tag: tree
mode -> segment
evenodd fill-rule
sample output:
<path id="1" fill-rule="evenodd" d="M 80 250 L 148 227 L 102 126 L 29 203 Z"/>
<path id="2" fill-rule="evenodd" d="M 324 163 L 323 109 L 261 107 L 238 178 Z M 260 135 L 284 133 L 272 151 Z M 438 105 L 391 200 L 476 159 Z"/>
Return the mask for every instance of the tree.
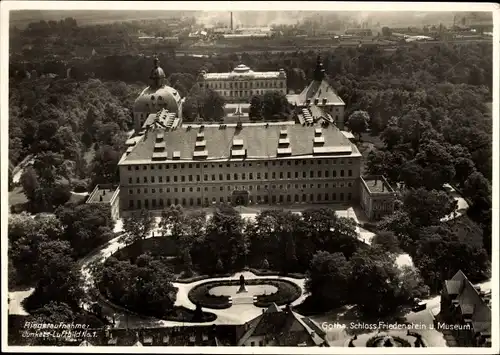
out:
<path id="1" fill-rule="evenodd" d="M 307 274 L 306 289 L 310 294 L 314 304 L 319 310 L 327 310 L 338 307 L 347 301 L 349 293 L 350 264 L 342 253 L 330 253 L 323 251 L 318 251 L 313 257 Z"/>
<path id="2" fill-rule="evenodd" d="M 207 223 L 205 237 L 197 243 L 197 251 L 199 255 L 203 255 L 203 261 L 199 264 L 208 272 L 212 272 L 219 258 L 226 269 L 223 271 L 234 268 L 243 267 L 245 263 L 245 259 L 248 252 L 248 242 L 243 230 L 243 221 L 239 213 L 231 207 L 223 205 L 217 208 Z"/>
<path id="3" fill-rule="evenodd" d="M 287 117 L 289 112 L 289 105 L 288 101 L 286 97 L 283 93 L 276 91 L 271 92 L 267 92 L 260 98 L 262 105 L 261 114 L 265 120 L 281 120 Z"/>
<path id="4" fill-rule="evenodd" d="M 55 211 L 57 217 L 61 222 L 64 227 L 64 239 L 70 242 L 75 253 L 75 257 L 82 257 L 112 238 L 114 223 L 112 219 L 108 208 L 103 205 L 99 205 L 81 204 L 83 205 L 61 207 Z"/>
<path id="5" fill-rule="evenodd" d="M 463 187 L 465 183 L 468 178 L 475 170 L 474 162 L 471 159 L 463 157 L 459 157 L 455 162 L 455 180 L 458 182 L 459 186 Z"/>
<path id="6" fill-rule="evenodd" d="M 428 226 L 438 224 L 440 220 L 454 211 L 456 207 L 456 203 L 446 192 L 434 190 L 429 191 L 423 188 L 417 189 L 410 189 L 405 195 L 403 200 L 404 204 L 404 209 L 408 214 L 413 224 L 420 227 Z"/>
<path id="7" fill-rule="evenodd" d="M 394 233 L 390 231 L 381 231 L 376 234 L 373 238 L 370 245 L 379 246 L 381 247 L 388 252 L 392 253 L 396 253 L 400 250 L 399 247 L 399 242 Z"/>
<path id="8" fill-rule="evenodd" d="M 24 170 L 20 180 L 24 193 L 29 201 L 35 201 L 36 197 L 36 191 L 41 187 L 38 181 L 38 177 L 33 167 L 29 166 Z"/>
<path id="9" fill-rule="evenodd" d="M 365 132 L 368 128 L 370 119 L 369 114 L 365 111 L 354 111 L 349 117 L 346 123 L 347 125 L 353 133 L 358 134 L 358 139 L 360 142 L 361 138 L 361 134 Z"/>
<path id="10" fill-rule="evenodd" d="M 98 184 L 110 184 L 119 182 L 119 177 L 117 165 L 121 156 L 121 152 L 117 151 L 111 146 L 103 145 L 105 146 L 100 146 L 96 153 L 92 162 L 92 171 L 91 175 L 92 181 L 91 185 L 94 186 Z"/>
<path id="11" fill-rule="evenodd" d="M 250 120 L 261 120 L 262 118 L 262 101 L 260 97 L 261 96 L 253 95 L 250 102 L 249 115 Z"/>
<path id="12" fill-rule="evenodd" d="M 363 251 L 359 251 L 353 255 L 350 261 L 351 266 L 350 289 L 349 299 L 356 304 L 363 313 L 373 315 L 382 315 L 392 311 L 399 305 L 396 301 L 399 283 L 398 280 L 398 270 L 394 262 L 394 258 L 387 256 L 382 250 L 372 248 L 371 250 Z"/>
<path id="13" fill-rule="evenodd" d="M 487 254 L 484 249 L 470 244 L 459 241 L 457 235 L 443 226 L 432 226 L 421 230 L 419 245 L 414 258 L 414 262 L 419 269 L 422 276 L 433 292 L 439 290 L 445 280 L 450 279 L 458 270 L 462 270 L 472 282 L 479 282 L 483 280 L 488 276 L 490 267 Z"/>
<path id="14" fill-rule="evenodd" d="M 145 240 L 155 225 L 155 220 L 153 216 L 148 211 L 143 209 L 139 213 L 133 214 L 124 218 L 123 226 L 125 233 L 123 236 L 123 241 L 128 245 L 135 244 L 138 250 L 142 252 L 142 241 Z"/>

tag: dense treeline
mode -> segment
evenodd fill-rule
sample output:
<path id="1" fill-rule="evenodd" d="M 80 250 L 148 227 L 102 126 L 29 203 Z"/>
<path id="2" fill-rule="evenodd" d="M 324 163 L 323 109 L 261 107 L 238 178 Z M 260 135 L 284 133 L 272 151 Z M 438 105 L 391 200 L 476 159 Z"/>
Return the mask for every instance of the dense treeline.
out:
<path id="1" fill-rule="evenodd" d="M 110 297 L 135 309 L 145 309 L 144 302 L 147 297 L 138 298 L 139 292 L 153 292 L 137 290 L 137 285 L 117 282 L 123 279 L 133 279 L 140 269 L 154 262 L 166 270 L 173 270 L 177 278 L 191 277 L 195 275 L 222 275 L 238 271 L 246 267 L 283 274 L 307 273 L 308 280 L 306 286 L 311 295 L 308 303 L 314 311 L 324 311 L 348 303 L 357 304 L 361 311 L 372 314 L 385 314 L 392 311 L 400 305 L 411 303 L 414 297 L 422 297 L 428 293 L 428 288 L 420 277 L 418 271 L 410 268 L 401 268 L 396 265 L 393 251 L 375 245 L 371 247 L 358 240 L 355 223 L 350 219 L 338 217 L 332 208 L 307 209 L 300 215 L 278 209 L 265 210 L 258 214 L 254 221 L 244 220 L 235 209 L 223 205 L 218 207 L 209 219 L 204 212 L 186 212 L 179 206 L 172 206 L 164 211 L 158 226 L 161 232 L 154 244 L 147 243 L 146 237 L 154 227 L 152 216 L 145 211 L 125 219 L 124 226 L 126 233 L 123 237 L 128 246 L 115 255 L 117 259 L 108 260 L 98 272 L 100 283 Z M 170 243 L 157 242 L 164 240 L 175 241 L 175 247 Z M 377 284 L 367 283 L 366 279 L 377 280 Z M 369 296 L 374 293 L 385 296 L 377 298 Z M 168 277 L 160 276 L 164 283 Z"/>
<path id="2" fill-rule="evenodd" d="M 77 260 L 86 255 L 93 249 L 101 245 L 113 236 L 113 224 L 109 211 L 104 206 L 78 205 L 80 206 L 68 205 L 57 210 L 55 215 L 40 215 L 34 218 L 26 213 L 9 216 L 8 229 L 9 236 L 8 255 L 8 281 L 10 290 L 26 287 L 35 287 L 34 293 L 25 300 L 24 308 L 30 313 L 30 321 L 41 323 L 78 322 L 88 324 L 92 327 L 101 327 L 106 321 L 99 307 L 95 305 L 89 312 L 81 309 L 81 302 L 85 297 L 82 287 L 84 283 Z M 58 339 L 53 339 L 56 344 Z"/>
<path id="3" fill-rule="evenodd" d="M 78 82 L 72 79 L 60 79 L 41 78 L 10 83 L 9 120 L 9 158 L 14 165 L 28 155 L 34 156 L 32 166 L 24 171 L 21 181 L 31 211 L 51 211 L 58 206 L 65 203 L 70 197 L 69 190 L 73 188 L 85 191 L 98 183 L 113 183 L 118 180 L 117 163 L 124 149 L 124 145 L 131 122 L 131 108 L 139 87 L 121 82 L 111 82 L 105 83 L 92 79 L 82 82 Z"/>

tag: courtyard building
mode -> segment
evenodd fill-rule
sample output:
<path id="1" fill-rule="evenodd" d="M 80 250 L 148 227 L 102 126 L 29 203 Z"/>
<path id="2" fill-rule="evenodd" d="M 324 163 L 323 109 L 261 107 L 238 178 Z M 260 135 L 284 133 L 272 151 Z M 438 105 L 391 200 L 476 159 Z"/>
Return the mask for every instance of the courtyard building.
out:
<path id="1" fill-rule="evenodd" d="M 395 192 L 385 178 L 380 175 L 372 175 L 370 176 L 360 177 L 360 182 L 361 194 L 360 203 L 363 210 L 370 220 L 378 220 L 393 213 L 396 196 Z"/>
<path id="2" fill-rule="evenodd" d="M 96 185 L 93 191 L 89 195 L 86 201 L 87 204 L 99 204 L 108 206 L 110 212 L 111 218 L 115 221 L 119 219 L 120 213 L 120 201 L 119 196 L 120 192 L 120 188 L 115 186 L 109 185 Z"/>

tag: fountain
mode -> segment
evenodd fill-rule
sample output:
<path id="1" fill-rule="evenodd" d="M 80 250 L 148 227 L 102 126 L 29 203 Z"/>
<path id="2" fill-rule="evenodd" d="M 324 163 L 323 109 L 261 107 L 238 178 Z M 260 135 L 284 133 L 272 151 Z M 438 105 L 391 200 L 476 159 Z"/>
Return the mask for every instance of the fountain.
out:
<path id="1" fill-rule="evenodd" d="M 240 279 L 240 286 L 238 291 L 236 292 L 239 293 L 244 293 L 248 292 L 245 285 L 245 279 L 243 275 L 241 275 L 239 279 Z"/>
<path id="2" fill-rule="evenodd" d="M 397 336 L 385 335 L 379 335 L 381 336 L 376 336 L 368 340 L 366 346 L 369 347 L 411 347 L 411 344 L 406 340 L 402 338 Z"/>

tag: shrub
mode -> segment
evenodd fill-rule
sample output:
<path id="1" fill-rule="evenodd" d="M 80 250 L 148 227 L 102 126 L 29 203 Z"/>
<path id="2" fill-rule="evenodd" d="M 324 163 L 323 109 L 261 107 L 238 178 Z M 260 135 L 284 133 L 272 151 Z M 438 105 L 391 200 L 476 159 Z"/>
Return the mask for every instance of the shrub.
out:
<path id="1" fill-rule="evenodd" d="M 72 188 L 74 192 L 80 193 L 87 192 L 88 190 L 88 182 L 84 180 L 73 180 L 72 183 Z"/>
<path id="2" fill-rule="evenodd" d="M 215 296 L 210 294 L 209 292 L 213 287 L 220 286 L 224 285 L 224 282 L 208 282 L 196 286 L 189 291 L 188 296 L 189 300 L 194 304 L 198 304 L 203 307 L 215 309 L 225 309 L 231 307 L 228 296 Z M 227 282 L 227 285 L 230 285 L 230 282 Z"/>
<path id="3" fill-rule="evenodd" d="M 269 307 L 272 303 L 276 303 L 279 306 L 291 303 L 300 297 L 302 293 L 300 287 L 293 283 L 285 280 L 266 280 L 265 284 L 274 286 L 279 290 L 273 294 L 267 295 L 261 295 L 257 296 L 257 301 L 255 302 L 255 306 L 260 307 Z"/>

